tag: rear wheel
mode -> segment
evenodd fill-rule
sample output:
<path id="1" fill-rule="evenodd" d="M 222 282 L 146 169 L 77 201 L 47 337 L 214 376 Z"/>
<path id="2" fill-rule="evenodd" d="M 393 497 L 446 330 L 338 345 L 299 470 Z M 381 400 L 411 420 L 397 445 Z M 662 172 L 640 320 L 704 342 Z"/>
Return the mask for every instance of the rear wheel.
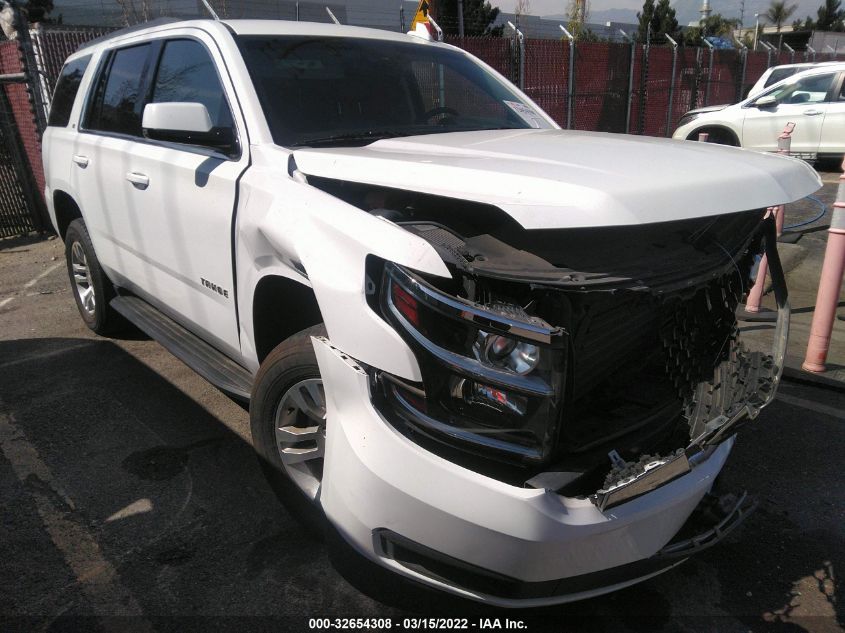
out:
<path id="1" fill-rule="evenodd" d="M 65 241 L 66 260 L 69 277 L 78 309 L 86 325 L 97 334 L 105 334 L 113 332 L 123 324 L 122 318 L 108 304 L 115 295 L 114 287 L 100 266 L 84 220 L 80 218 L 70 223 L 66 232 Z"/>
<path id="2" fill-rule="evenodd" d="M 253 441 L 266 477 L 277 496 L 294 517 L 313 532 L 316 537 L 322 538 L 325 520 L 320 501 L 326 432 L 326 404 L 322 380 L 311 340 L 311 336 L 326 336 L 324 325 L 317 325 L 297 333 L 279 345 L 266 357 L 257 374 L 250 403 L 250 418 Z"/>

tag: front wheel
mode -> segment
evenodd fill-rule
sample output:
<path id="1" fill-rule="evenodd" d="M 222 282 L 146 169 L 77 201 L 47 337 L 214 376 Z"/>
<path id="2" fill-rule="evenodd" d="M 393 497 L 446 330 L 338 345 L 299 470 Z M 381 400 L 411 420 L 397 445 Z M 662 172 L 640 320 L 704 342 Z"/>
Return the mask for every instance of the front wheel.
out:
<path id="1" fill-rule="evenodd" d="M 687 138 L 687 140 L 697 141 L 700 133 L 708 133 L 708 138 L 707 142 L 711 143 L 737 147 L 741 145 L 733 133 L 726 129 L 722 128 L 702 128 L 691 134 Z"/>
<path id="2" fill-rule="evenodd" d="M 264 472 L 275 494 L 295 518 L 312 531 L 317 538 L 322 538 L 326 520 L 320 502 L 326 431 L 326 409 L 324 389 L 311 339 L 312 336 L 326 336 L 326 330 L 322 324 L 302 331 L 287 339 L 267 355 L 256 376 L 250 403 L 250 417 L 252 438 Z"/>

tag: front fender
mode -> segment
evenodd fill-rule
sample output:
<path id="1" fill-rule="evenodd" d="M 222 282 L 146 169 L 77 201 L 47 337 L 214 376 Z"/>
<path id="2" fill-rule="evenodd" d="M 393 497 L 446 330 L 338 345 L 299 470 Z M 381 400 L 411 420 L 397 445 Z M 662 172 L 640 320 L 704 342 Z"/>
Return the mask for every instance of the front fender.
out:
<path id="1" fill-rule="evenodd" d="M 365 292 L 365 262 L 369 254 L 427 274 L 448 277 L 451 273 L 429 243 L 387 220 L 373 216 L 303 182 L 299 182 L 278 170 L 256 166 L 248 172 L 242 182 L 242 193 L 247 201 L 239 219 L 239 233 L 245 237 L 239 253 L 249 254 L 252 279 L 263 277 L 261 270 L 270 267 L 290 272 L 285 276 L 298 277 L 313 288 L 330 338 L 334 346 L 361 362 L 413 381 L 422 380 L 418 365 L 411 350 L 394 329 L 369 307 Z M 275 166 L 287 163 L 285 153 L 272 161 Z M 251 315 L 251 297 L 248 308 Z"/>

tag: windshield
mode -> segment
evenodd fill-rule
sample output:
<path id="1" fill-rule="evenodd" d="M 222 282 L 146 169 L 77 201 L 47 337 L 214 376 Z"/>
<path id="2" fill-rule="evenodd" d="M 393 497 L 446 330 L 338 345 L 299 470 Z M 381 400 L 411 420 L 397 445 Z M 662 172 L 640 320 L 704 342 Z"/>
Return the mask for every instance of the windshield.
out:
<path id="1" fill-rule="evenodd" d="M 333 37 L 293 36 L 240 36 L 238 43 L 262 106 L 275 143 L 286 147 L 361 145 L 383 138 L 448 132 L 514 128 L 552 128 L 543 114 L 523 100 L 519 94 L 460 51 L 421 43 Z"/>

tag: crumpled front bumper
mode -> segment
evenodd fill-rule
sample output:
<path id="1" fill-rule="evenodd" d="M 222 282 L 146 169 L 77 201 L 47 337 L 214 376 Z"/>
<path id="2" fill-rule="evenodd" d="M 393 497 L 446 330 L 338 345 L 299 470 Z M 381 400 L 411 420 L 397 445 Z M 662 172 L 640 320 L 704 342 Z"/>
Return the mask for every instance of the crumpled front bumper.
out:
<path id="1" fill-rule="evenodd" d="M 621 588 L 672 567 L 688 555 L 684 550 L 669 557 L 664 550 L 708 492 L 730 453 L 734 439 L 727 439 L 694 464 L 690 472 L 642 496 L 603 512 L 588 499 L 566 498 L 547 490 L 518 488 L 462 468 L 415 445 L 382 419 L 371 403 L 367 372 L 324 339 L 313 339 L 326 390 L 328 428 L 321 502 L 328 518 L 350 545 L 369 559 L 406 577 L 465 597 L 502 606 L 536 606 L 584 598 Z M 495 581 L 480 584 L 470 579 L 482 576 Z"/>
<path id="2" fill-rule="evenodd" d="M 355 361 L 323 339 L 313 340 L 326 391 L 328 427 L 321 501 L 327 516 L 346 541 L 369 560 L 414 580 L 462 596 L 500 606 L 521 607 L 559 603 L 586 598 L 625 587 L 665 571 L 700 550 L 717 543 L 753 510 L 753 504 L 744 495 L 718 519 L 689 535 L 678 534 L 711 489 L 734 444 L 736 429 L 771 402 L 782 373 L 790 313 L 783 272 L 777 254 L 773 221 L 766 225 L 766 247 L 778 308 L 778 321 L 770 357 L 745 377 L 764 388 L 752 402 L 739 402 L 735 410 L 713 419 L 685 450 L 690 472 L 660 482 L 616 505 L 562 496 L 550 490 L 516 487 L 458 466 L 414 444 L 383 419 L 371 402 L 369 375 Z"/>

